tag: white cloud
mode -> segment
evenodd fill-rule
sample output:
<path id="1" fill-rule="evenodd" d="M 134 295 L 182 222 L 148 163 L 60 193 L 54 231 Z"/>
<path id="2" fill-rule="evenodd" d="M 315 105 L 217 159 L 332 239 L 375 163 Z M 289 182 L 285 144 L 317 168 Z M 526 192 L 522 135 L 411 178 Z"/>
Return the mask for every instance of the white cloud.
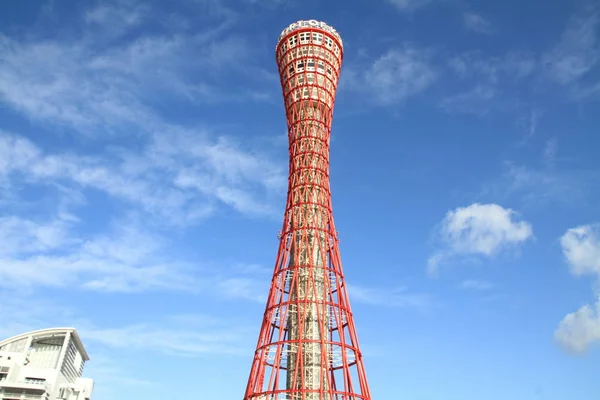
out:
<path id="1" fill-rule="evenodd" d="M 593 305 L 585 305 L 575 312 L 569 314 L 562 320 L 554 334 L 555 339 L 567 350 L 577 354 L 584 354 L 589 347 L 595 343 L 600 341 L 600 299 Z"/>
<path id="2" fill-rule="evenodd" d="M 533 234 L 531 225 L 525 221 L 517 221 L 515 217 L 516 213 L 510 209 L 506 209 L 496 204 L 481 204 L 475 203 L 467 207 L 462 207 L 448 212 L 442 221 L 438 234 L 446 248 L 431 256 L 428 261 L 428 273 L 433 274 L 437 273 L 440 264 L 447 259 L 456 256 L 481 256 L 490 257 L 503 250 L 520 244 L 531 238 Z"/>
<path id="3" fill-rule="evenodd" d="M 560 239 L 563 253 L 570 267 L 572 273 L 577 276 L 588 274 L 594 274 L 600 276 L 600 225 L 584 225 L 578 227 L 569 229 Z"/>
<path id="4" fill-rule="evenodd" d="M 600 225 L 582 225 L 568 230 L 560 239 L 563 254 L 570 268 L 571 273 L 576 276 L 588 274 L 600 279 Z M 555 333 L 555 338 L 564 348 L 575 353 L 582 354 L 594 343 L 600 341 L 600 297 L 599 295 L 596 304 L 584 306 L 575 312 L 567 315 L 561 322 Z"/>
<path id="5" fill-rule="evenodd" d="M 417 94 L 428 88 L 437 79 L 437 73 L 430 61 L 431 55 L 429 51 L 418 49 L 407 44 L 399 48 L 391 49 L 374 61 L 369 67 L 358 70 L 350 68 L 346 73 L 345 79 L 351 88 L 361 91 L 372 97 L 374 102 L 381 105 L 389 105 L 400 102 L 406 98 Z"/>
<path id="6" fill-rule="evenodd" d="M 573 16 L 568 22 L 560 42 L 552 49 L 543 56 L 543 62 L 548 76 L 560 84 L 568 84 L 576 81 L 592 70 L 596 65 L 600 59 L 600 49 L 597 45 L 597 28 L 600 20 L 600 16 L 596 10 L 583 9 L 583 11 Z"/>
<path id="7" fill-rule="evenodd" d="M 491 27 L 491 23 L 485 18 L 481 15 L 473 12 L 464 13 L 463 20 L 466 28 L 469 30 L 480 33 L 492 33 Z"/>

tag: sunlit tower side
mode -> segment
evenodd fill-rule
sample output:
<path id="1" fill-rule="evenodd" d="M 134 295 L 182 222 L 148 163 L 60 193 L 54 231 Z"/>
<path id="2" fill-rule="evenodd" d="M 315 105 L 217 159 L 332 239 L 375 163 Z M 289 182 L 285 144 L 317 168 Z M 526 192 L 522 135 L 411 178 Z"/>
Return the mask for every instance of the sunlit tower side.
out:
<path id="1" fill-rule="evenodd" d="M 281 33 L 276 49 L 276 53 L 287 119 L 289 144 L 289 181 L 286 207 L 278 254 L 264 316 L 245 394 L 243 400 L 371 400 L 362 357 L 358 342 L 339 253 L 337 236 L 332 215 L 329 169 L 330 132 L 336 92 L 343 58 L 343 42 L 336 30 L 322 22 L 312 20 L 293 23 Z"/>

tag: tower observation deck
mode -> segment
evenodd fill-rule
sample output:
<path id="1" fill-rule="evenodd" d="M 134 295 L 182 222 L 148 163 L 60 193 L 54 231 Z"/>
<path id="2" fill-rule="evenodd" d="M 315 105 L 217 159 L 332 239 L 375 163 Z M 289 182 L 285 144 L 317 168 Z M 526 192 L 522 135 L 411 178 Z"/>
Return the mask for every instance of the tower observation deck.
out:
<path id="1" fill-rule="evenodd" d="M 323 22 L 311 20 L 293 23 L 282 32 L 276 47 L 276 58 L 280 76 L 288 127 L 289 149 L 289 185 L 284 219 L 272 282 L 246 390 L 243 400 L 371 400 L 370 393 L 349 301 L 339 253 L 337 233 L 333 221 L 329 175 L 329 153 L 331 125 L 336 93 L 343 57 L 343 42 L 336 30 Z"/>

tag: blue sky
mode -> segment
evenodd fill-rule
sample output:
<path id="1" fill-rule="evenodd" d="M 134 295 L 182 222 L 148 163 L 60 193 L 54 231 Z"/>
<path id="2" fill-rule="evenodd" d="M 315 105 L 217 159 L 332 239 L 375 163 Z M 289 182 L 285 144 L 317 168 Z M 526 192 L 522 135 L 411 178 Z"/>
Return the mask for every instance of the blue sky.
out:
<path id="1" fill-rule="evenodd" d="M 599 7 L 591 1 L 351 0 L 337 5 L 311 0 L 56 1 L 6 0 L 0 4 L 0 294 L 0 337 L 49 326 L 76 326 L 92 357 L 85 374 L 96 379 L 95 400 L 158 399 L 191 394 L 199 398 L 242 398 L 274 262 L 286 191 L 287 153 L 286 125 L 274 56 L 275 41 L 283 28 L 299 19 L 322 19 L 336 28 L 345 40 L 345 57 L 333 124 L 331 170 L 334 207 L 344 267 L 373 396 L 377 399 L 591 400 L 599 397 L 600 337 L 600 190 L 600 74 Z"/>

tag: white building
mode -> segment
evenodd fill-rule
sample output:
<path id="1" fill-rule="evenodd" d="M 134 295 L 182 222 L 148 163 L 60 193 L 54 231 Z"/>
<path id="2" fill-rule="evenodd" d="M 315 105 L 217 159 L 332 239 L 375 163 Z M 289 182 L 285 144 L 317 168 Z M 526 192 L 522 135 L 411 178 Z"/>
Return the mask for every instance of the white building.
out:
<path id="1" fill-rule="evenodd" d="M 26 333 L 4 340 L 0 342 L 0 400 L 90 400 L 93 388 L 93 380 L 81 376 L 85 363 L 89 358 L 75 329 L 71 328 L 55 328 L 34 331 Z"/>

